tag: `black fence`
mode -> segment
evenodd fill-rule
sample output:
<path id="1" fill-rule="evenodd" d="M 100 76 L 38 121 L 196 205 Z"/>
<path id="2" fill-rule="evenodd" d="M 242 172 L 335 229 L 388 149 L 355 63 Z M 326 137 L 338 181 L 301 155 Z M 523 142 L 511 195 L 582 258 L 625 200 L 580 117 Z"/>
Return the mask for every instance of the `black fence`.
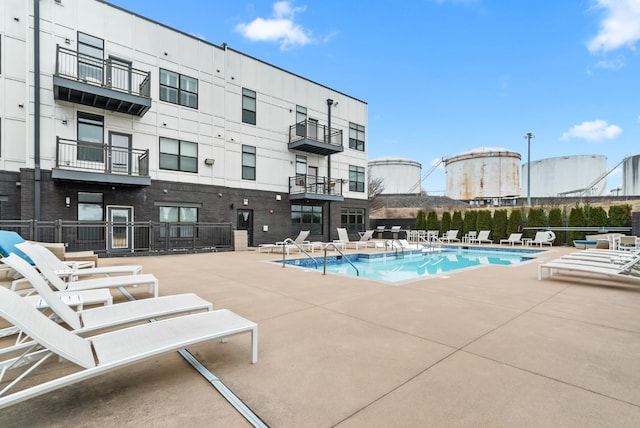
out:
<path id="1" fill-rule="evenodd" d="M 137 254 L 169 254 L 179 252 L 190 253 L 212 251 L 227 251 L 232 249 L 232 227 L 230 223 L 178 223 L 149 221 L 145 222 L 107 222 L 65 221 L 5 220 L 0 222 L 0 229 L 14 231 L 21 235 L 26 240 L 65 243 L 67 251 L 94 251 L 97 255 L 113 256 Z"/>

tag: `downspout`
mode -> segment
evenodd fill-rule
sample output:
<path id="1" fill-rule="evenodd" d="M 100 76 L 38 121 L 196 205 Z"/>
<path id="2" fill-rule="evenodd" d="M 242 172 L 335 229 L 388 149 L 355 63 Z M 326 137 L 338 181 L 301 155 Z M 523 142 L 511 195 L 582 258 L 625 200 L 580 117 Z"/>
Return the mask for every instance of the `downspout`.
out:
<path id="1" fill-rule="evenodd" d="M 40 158 L 40 43 L 39 39 L 40 23 L 40 19 L 39 0 L 34 0 L 34 120 L 34 209 L 33 218 L 36 222 L 40 220 L 41 202 L 41 181 Z"/>
<path id="2" fill-rule="evenodd" d="M 333 104 L 333 99 L 327 99 L 328 113 L 328 118 L 327 143 L 331 144 L 331 108 Z M 328 242 L 332 242 L 331 231 L 332 231 L 331 216 L 332 216 L 331 209 L 331 200 L 329 200 L 327 205 L 328 209 Z M 330 153 L 327 157 L 327 185 L 329 189 L 331 189 L 330 185 L 331 179 L 331 157 Z"/>

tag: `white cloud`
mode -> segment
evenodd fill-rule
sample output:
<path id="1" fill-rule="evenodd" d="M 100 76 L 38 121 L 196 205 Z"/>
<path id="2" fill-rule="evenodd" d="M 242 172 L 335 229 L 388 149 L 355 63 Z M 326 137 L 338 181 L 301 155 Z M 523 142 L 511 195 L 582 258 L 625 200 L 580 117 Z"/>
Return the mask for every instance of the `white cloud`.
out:
<path id="1" fill-rule="evenodd" d="M 590 52 L 594 53 L 612 51 L 626 45 L 633 50 L 635 49 L 635 44 L 640 38 L 640 2 L 637 0 L 594 0 L 596 8 L 605 9 L 606 15 L 604 19 L 600 24 L 599 33 L 588 42 L 587 46 Z"/>
<path id="2" fill-rule="evenodd" d="M 568 140 L 572 138 L 579 138 L 591 141 L 595 141 L 607 139 L 613 139 L 622 133 L 622 129 L 616 125 L 609 125 L 607 121 L 603 120 L 596 120 L 592 121 L 587 121 L 580 123 L 582 124 L 572 126 L 569 130 L 563 133 L 561 137 L 562 140 Z"/>
<path id="3" fill-rule="evenodd" d="M 302 46 L 311 42 L 310 31 L 305 29 L 301 25 L 294 23 L 295 13 L 304 11 L 306 7 L 294 7 L 287 1 L 279 1 L 273 4 L 273 13 L 271 18 L 257 18 L 248 23 L 241 23 L 236 26 L 236 30 L 245 37 L 253 41 L 266 41 L 279 43 L 282 51 L 294 46 L 298 45 Z"/>
<path id="4" fill-rule="evenodd" d="M 617 58 L 609 60 L 604 60 L 598 61 L 595 65 L 596 68 L 606 69 L 613 70 L 617 70 L 621 69 L 624 65 L 625 63 L 624 58 L 620 57 L 617 57 Z"/>

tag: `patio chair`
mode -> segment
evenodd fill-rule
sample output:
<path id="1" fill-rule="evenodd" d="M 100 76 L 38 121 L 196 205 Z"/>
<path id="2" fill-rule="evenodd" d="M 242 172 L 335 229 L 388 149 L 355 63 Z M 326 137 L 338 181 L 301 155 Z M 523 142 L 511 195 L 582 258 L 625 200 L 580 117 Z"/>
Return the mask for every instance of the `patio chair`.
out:
<path id="1" fill-rule="evenodd" d="M 492 244 L 493 242 L 489 237 L 489 236 L 491 232 L 490 230 L 483 230 L 478 233 L 478 234 L 476 238 L 469 239 L 469 243 L 478 243 L 476 244 L 488 243 Z"/>
<path id="2" fill-rule="evenodd" d="M 542 279 L 542 273 L 544 269 L 547 269 L 549 277 L 553 276 L 554 272 L 561 271 L 571 271 L 604 275 L 613 278 L 640 282 L 640 255 L 623 264 L 618 264 L 607 262 L 599 262 L 561 259 L 557 259 L 538 265 L 538 280 Z"/>
<path id="3" fill-rule="evenodd" d="M 86 379 L 143 361 L 156 358 L 161 355 L 215 339 L 251 331 L 251 363 L 257 363 L 257 324 L 225 309 L 199 313 L 138 325 L 85 338 L 79 336 L 65 329 L 31 306 L 15 293 L 0 286 L 0 316 L 32 339 L 35 346 L 18 357 L 10 358 L 0 362 L 3 368 L 0 376 L 4 376 L 10 369 L 18 367 L 22 369 L 0 392 L 0 409 Z M 81 370 L 70 373 L 66 370 L 48 370 L 38 373 L 37 369 L 52 356 L 58 356 L 68 368 L 68 362 L 77 366 Z M 16 389 L 24 384 L 24 389 Z"/>
<path id="4" fill-rule="evenodd" d="M 508 244 L 513 246 L 516 244 L 521 244 L 523 243 L 521 239 L 523 234 L 521 233 L 511 233 L 509 237 L 505 239 L 501 239 L 499 242 L 500 245 L 504 244 Z"/>
<path id="5" fill-rule="evenodd" d="M 65 278 L 69 281 L 74 281 L 83 276 L 97 275 L 110 276 L 114 274 L 123 274 L 134 275 L 141 274 L 143 269 L 142 265 L 126 265 L 86 268 L 80 268 L 78 264 L 73 262 L 67 263 L 62 261 L 52 252 L 47 248 L 37 243 L 25 242 L 15 246 L 24 251 L 23 247 L 28 246 L 33 251 L 38 251 L 41 255 L 41 261 L 44 263 L 60 277 Z"/>
<path id="6" fill-rule="evenodd" d="M 174 295 L 131 301 L 93 308 L 75 311 L 62 301 L 60 295 L 54 292 L 37 270 L 15 254 L 2 258 L 2 261 L 22 274 L 32 285 L 40 297 L 53 312 L 62 320 L 71 327 L 76 334 L 80 334 L 139 321 L 148 321 L 149 319 L 193 312 L 213 310 L 213 304 L 192 293 Z"/>
<path id="7" fill-rule="evenodd" d="M 158 280 L 155 276 L 150 274 L 128 275 L 124 275 L 67 282 L 63 280 L 54 272 L 47 265 L 39 251 L 34 251 L 31 244 L 25 243 L 15 245 L 31 258 L 40 272 L 56 291 L 79 291 L 90 290 L 100 288 L 117 288 L 130 286 L 135 287 L 139 285 L 147 285 L 149 293 L 153 294 L 155 298 L 158 297 Z M 18 284 L 14 281 L 11 287 L 14 291 Z"/>
<path id="8" fill-rule="evenodd" d="M 286 241 L 280 241 L 273 244 L 260 244 L 258 250 L 260 252 L 264 249 L 270 252 L 274 250 L 282 251 L 286 251 L 286 255 L 290 253 L 290 249 L 298 249 L 298 246 L 305 248 L 305 246 L 310 246 L 310 242 L 305 240 L 311 232 L 308 230 L 301 230 L 298 235 L 293 241 L 296 244 L 291 244 Z"/>
<path id="9" fill-rule="evenodd" d="M 400 239 L 396 240 L 393 240 L 400 246 L 394 246 L 397 248 L 401 248 L 405 250 L 420 250 L 424 248 L 423 245 L 419 244 L 413 244 L 409 243 L 406 239 Z"/>
<path id="10" fill-rule="evenodd" d="M 458 230 L 449 230 L 446 234 L 440 237 L 440 240 L 449 243 L 454 242 L 458 242 L 461 240 L 457 238 L 458 232 Z"/>
<path id="11" fill-rule="evenodd" d="M 538 231 L 535 236 L 533 240 L 526 241 L 526 245 L 530 246 L 535 245 L 541 246 L 546 245 L 552 246 L 554 241 L 556 237 L 554 232 L 550 231 Z"/>
<path id="12" fill-rule="evenodd" d="M 621 236 L 617 238 L 617 244 L 616 249 L 623 251 L 637 251 L 640 247 L 640 241 L 638 237 L 634 236 Z"/>
<path id="13" fill-rule="evenodd" d="M 344 228 L 337 228 L 337 231 L 339 239 L 332 242 L 335 244 L 343 245 L 346 248 L 353 248 L 358 249 L 362 246 L 363 247 L 368 247 L 370 244 L 370 240 L 374 231 L 368 231 L 363 234 L 359 241 L 350 241 L 347 230 Z"/>

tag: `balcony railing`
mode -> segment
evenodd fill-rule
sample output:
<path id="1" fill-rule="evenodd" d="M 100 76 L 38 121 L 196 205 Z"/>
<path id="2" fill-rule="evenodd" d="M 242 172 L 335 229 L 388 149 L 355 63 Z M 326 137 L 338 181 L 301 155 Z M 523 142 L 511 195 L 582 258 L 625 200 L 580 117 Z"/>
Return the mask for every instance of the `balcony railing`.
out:
<path id="1" fill-rule="evenodd" d="M 343 200 L 342 188 L 343 186 L 343 180 L 339 179 L 330 179 L 326 177 L 321 177 L 310 175 L 297 175 L 293 177 L 289 177 L 289 189 L 290 199 L 312 199 L 335 200 Z"/>
<path id="2" fill-rule="evenodd" d="M 146 185 L 150 184 L 149 173 L 149 150 L 126 148 L 63 139 L 58 137 L 56 143 L 56 168 L 53 172 L 53 178 L 65 178 L 73 180 L 94 181 L 113 183 Z M 62 173 L 61 170 L 74 171 L 72 175 Z M 117 177 L 126 177 L 121 180 Z M 134 180 L 139 177 L 143 180 Z"/>
<path id="3" fill-rule="evenodd" d="M 133 68 L 129 63 L 111 58 L 105 60 L 85 55 L 57 45 L 56 68 L 54 79 L 54 98 L 86 105 L 90 105 L 114 111 L 142 116 L 151 106 L 151 72 Z"/>
<path id="4" fill-rule="evenodd" d="M 291 126 L 289 130 L 289 149 L 294 150 L 298 150 L 314 154 L 327 155 L 338 153 L 343 151 L 342 130 L 331 128 L 325 125 L 320 124 L 316 121 L 310 120 L 305 120 Z"/>

